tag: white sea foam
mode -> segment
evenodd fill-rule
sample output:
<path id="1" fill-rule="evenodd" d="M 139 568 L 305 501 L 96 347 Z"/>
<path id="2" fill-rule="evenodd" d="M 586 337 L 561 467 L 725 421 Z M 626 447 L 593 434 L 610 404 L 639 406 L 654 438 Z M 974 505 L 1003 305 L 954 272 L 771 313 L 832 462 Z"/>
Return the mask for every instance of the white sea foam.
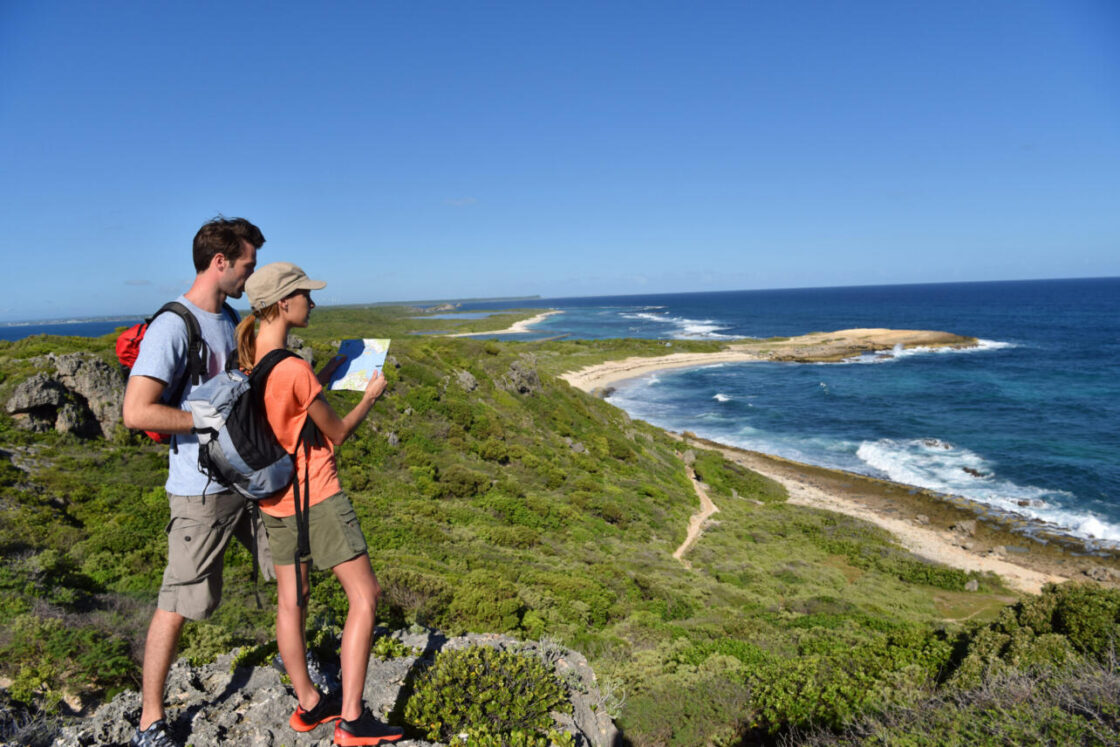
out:
<path id="1" fill-rule="evenodd" d="M 732 398 L 728 395 L 721 393 L 716 393 L 713 397 L 715 400 L 722 403 L 730 401 Z"/>
<path id="2" fill-rule="evenodd" d="M 1074 498 L 1072 493 L 1019 484 L 999 477 L 995 468 L 979 454 L 938 439 L 885 439 L 861 442 L 855 454 L 867 466 L 894 481 L 940 492 L 957 495 L 1067 531 L 1081 538 L 1112 543 L 1120 541 L 1120 525 L 1104 521 L 1090 513 L 1071 510 L 1062 505 Z"/>
<path id="3" fill-rule="evenodd" d="M 670 336 L 679 339 L 734 339 L 733 336 L 720 334 L 719 330 L 726 329 L 726 326 L 714 320 L 699 320 L 672 316 L 667 313 L 652 313 L 645 311 L 620 314 L 622 318 L 639 320 L 660 323 L 671 327 Z"/>
<path id="4" fill-rule="evenodd" d="M 878 364 L 889 363 L 906 358 L 929 355 L 949 355 L 982 353 L 1019 347 L 1016 343 L 979 339 L 976 346 L 964 348 L 918 346 L 905 349 L 901 344 L 897 344 L 890 349 L 863 353 L 844 360 L 840 363 L 855 364 Z"/>

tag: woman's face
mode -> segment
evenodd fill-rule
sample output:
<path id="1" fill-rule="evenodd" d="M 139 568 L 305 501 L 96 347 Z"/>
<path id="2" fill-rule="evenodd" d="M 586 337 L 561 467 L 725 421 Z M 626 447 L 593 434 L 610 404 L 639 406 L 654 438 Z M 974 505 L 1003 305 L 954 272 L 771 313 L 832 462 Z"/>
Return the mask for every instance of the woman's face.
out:
<path id="1" fill-rule="evenodd" d="M 284 311 L 287 319 L 292 326 L 299 327 L 304 327 L 308 326 L 310 311 L 315 307 L 315 303 L 311 298 L 310 291 L 306 290 L 300 290 L 285 299 L 287 303 L 287 307 Z"/>

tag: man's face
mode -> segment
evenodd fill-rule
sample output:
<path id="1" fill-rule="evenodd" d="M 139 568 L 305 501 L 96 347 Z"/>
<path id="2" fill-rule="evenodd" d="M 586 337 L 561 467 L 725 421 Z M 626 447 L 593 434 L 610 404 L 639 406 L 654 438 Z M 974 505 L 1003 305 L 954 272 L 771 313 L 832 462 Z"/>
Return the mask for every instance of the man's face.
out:
<path id="1" fill-rule="evenodd" d="M 242 240 L 242 246 L 243 250 L 241 256 L 231 264 L 228 264 L 223 272 L 219 283 L 223 292 L 230 298 L 240 298 L 243 294 L 245 283 L 256 267 L 256 248 L 247 241 Z"/>

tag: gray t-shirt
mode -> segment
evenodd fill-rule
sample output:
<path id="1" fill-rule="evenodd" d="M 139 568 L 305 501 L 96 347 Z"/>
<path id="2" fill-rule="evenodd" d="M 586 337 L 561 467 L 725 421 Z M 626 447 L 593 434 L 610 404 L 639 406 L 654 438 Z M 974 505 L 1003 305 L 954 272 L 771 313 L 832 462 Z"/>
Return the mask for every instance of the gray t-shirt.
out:
<path id="1" fill-rule="evenodd" d="M 179 379 L 186 375 L 188 336 L 186 325 L 178 315 L 167 312 L 159 315 L 149 326 L 142 340 L 138 356 L 129 376 L 142 375 L 165 382 L 167 391 L 173 390 Z M 175 438 L 176 449 L 169 450 L 169 474 L 165 489 L 173 495 L 197 495 L 223 492 L 227 489 L 212 481 L 207 488 L 207 478 L 198 471 L 198 440 L 193 434 L 178 434 Z M 216 313 L 206 312 L 181 296 L 175 300 L 187 307 L 198 321 L 202 336 L 209 350 L 206 379 L 224 370 L 227 359 L 236 349 L 234 321 L 223 310 Z M 182 393 L 184 401 L 193 388 L 189 380 Z M 189 409 L 181 402 L 166 403 L 184 410 Z"/>

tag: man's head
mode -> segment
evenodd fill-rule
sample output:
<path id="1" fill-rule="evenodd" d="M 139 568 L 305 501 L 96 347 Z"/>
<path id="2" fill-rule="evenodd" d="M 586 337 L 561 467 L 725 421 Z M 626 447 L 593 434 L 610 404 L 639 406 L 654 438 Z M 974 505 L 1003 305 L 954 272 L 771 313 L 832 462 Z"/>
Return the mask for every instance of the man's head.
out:
<path id="1" fill-rule="evenodd" d="M 196 234 L 193 245 L 193 259 L 197 273 L 215 272 L 220 289 L 229 297 L 241 298 L 245 281 L 254 270 L 256 262 L 256 251 L 266 242 L 259 228 L 243 218 L 226 218 L 218 216 L 202 226 Z"/>

